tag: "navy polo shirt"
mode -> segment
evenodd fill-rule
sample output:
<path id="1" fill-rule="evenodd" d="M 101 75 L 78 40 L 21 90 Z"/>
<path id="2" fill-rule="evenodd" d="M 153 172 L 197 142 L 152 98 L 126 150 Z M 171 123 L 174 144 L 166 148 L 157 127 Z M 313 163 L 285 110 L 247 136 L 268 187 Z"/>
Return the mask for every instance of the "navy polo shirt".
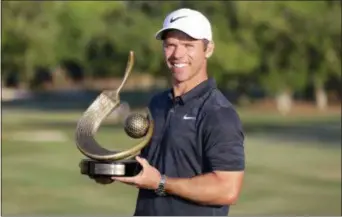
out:
<path id="1" fill-rule="evenodd" d="M 155 130 L 149 145 L 142 149 L 141 156 L 147 159 L 150 164 L 159 170 L 161 174 L 164 174 L 169 177 L 186 178 L 192 177 L 217 170 L 226 171 L 239 171 L 244 170 L 245 165 L 244 152 L 244 135 L 241 122 L 237 113 L 231 104 L 216 86 L 214 79 L 208 79 L 200 84 L 184 95 L 179 97 L 174 98 L 171 89 L 156 95 L 151 100 L 149 106 L 155 125 Z M 191 216 L 196 215 L 208 216 L 213 215 L 228 215 L 229 206 L 216 206 L 202 205 L 184 199 L 174 195 L 168 195 L 164 197 L 157 196 L 153 190 L 140 189 L 137 200 L 136 209 L 134 215 L 146 216 L 151 215 L 157 216 L 168 215 L 168 216 L 177 215 Z"/>

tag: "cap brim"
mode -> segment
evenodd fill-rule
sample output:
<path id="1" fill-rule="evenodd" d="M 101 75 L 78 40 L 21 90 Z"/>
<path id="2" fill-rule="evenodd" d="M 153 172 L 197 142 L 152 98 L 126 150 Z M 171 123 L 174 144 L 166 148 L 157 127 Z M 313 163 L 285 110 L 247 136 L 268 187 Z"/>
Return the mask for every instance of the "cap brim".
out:
<path id="1" fill-rule="evenodd" d="M 164 29 L 160 29 L 155 35 L 155 38 L 158 40 L 162 40 L 163 34 L 168 30 L 170 30 L 170 28 L 162 28 Z"/>
<path id="2" fill-rule="evenodd" d="M 188 30 L 177 27 L 166 27 L 161 29 L 155 34 L 155 38 L 158 40 L 163 40 L 163 37 L 164 33 L 170 30 L 177 30 L 182 32 L 195 39 L 203 39 L 189 32 Z"/>

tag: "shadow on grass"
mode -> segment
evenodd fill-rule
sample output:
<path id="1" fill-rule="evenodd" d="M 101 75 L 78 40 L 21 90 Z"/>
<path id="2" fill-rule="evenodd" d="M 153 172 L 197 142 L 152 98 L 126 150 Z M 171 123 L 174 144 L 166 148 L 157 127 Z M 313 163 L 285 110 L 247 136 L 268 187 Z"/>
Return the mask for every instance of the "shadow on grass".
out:
<path id="1" fill-rule="evenodd" d="M 335 121 L 320 121 L 322 122 L 302 123 L 288 123 L 285 125 L 266 123 L 248 123 L 244 124 L 244 128 L 247 134 L 252 135 L 259 135 L 271 137 L 277 139 L 289 141 L 306 142 L 313 142 L 317 143 L 338 145 L 341 146 L 341 122 Z"/>
<path id="2" fill-rule="evenodd" d="M 2 102 L 3 109 L 21 109 L 41 111 L 50 111 L 54 112 L 59 111 L 84 111 L 101 93 L 101 91 L 89 90 L 83 90 L 79 91 L 60 91 L 38 92 L 33 92 L 30 97 L 24 98 L 14 99 L 10 101 L 6 101 Z M 144 91 L 140 90 L 124 91 L 120 94 L 120 100 L 129 103 L 131 108 L 138 108 L 145 107 L 148 103 L 153 95 L 154 95 L 160 91 L 162 91 L 158 89 L 153 89 Z"/>
<path id="3" fill-rule="evenodd" d="M 334 121 L 325 121 L 327 122 L 309 123 L 288 123 L 285 125 L 266 123 L 244 123 L 244 128 L 247 136 L 264 136 L 285 141 L 305 142 L 308 143 L 312 142 L 316 144 L 320 143 L 324 145 L 332 145 L 336 146 L 341 145 L 341 127 L 340 122 Z M 76 122 L 69 122 L 43 122 L 35 123 L 33 127 L 31 123 L 22 123 L 20 128 L 25 129 L 33 129 L 60 130 L 65 131 L 74 132 L 76 127 Z M 98 131 L 104 131 L 123 130 L 123 124 L 103 123 Z"/>
<path id="4" fill-rule="evenodd" d="M 3 109 L 25 109 L 29 110 L 52 111 L 54 112 L 59 111 L 83 111 L 100 95 L 102 91 L 92 90 L 77 90 L 75 91 L 52 91 L 32 92 L 29 97 L 24 97 L 7 101 L 2 102 Z M 147 106 L 153 96 L 161 92 L 165 91 L 165 89 L 153 88 L 148 90 L 123 90 L 120 94 L 120 100 L 129 103 L 130 107 L 134 109 L 138 109 Z M 237 94 L 231 91 L 225 90 L 224 94 L 231 102 L 236 103 L 237 101 Z"/>

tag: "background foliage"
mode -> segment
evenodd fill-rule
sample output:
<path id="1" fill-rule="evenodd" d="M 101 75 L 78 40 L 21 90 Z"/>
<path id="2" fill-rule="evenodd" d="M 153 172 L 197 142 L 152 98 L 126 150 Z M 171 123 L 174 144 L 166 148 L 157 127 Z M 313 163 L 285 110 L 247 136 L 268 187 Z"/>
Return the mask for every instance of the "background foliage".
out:
<path id="1" fill-rule="evenodd" d="M 88 1 L 2 1 L 3 20 L 2 37 L 2 49 L 3 53 L 2 68 L 3 81 L 13 76 L 20 82 L 31 82 L 37 74 L 37 69 L 45 68 L 50 72 L 62 63 L 71 62 L 82 66 L 82 78 L 99 78 L 121 76 L 127 60 L 128 51 L 132 49 L 136 52 L 137 60 L 135 70 L 141 73 L 156 76 L 167 76 L 162 56 L 160 43 L 154 39 L 154 34 L 161 26 L 164 18 L 171 11 L 180 7 L 188 7 L 202 11 L 212 21 L 216 51 L 210 62 L 210 74 L 215 77 L 222 88 L 247 91 L 252 87 L 257 87 L 271 97 L 285 92 L 291 97 L 296 93 L 303 94 L 308 87 L 313 87 L 317 90 L 333 89 L 339 91 L 337 87 L 331 87 L 330 82 L 341 80 L 341 1 L 271 1 L 267 2 L 237 1 L 171 1 L 167 2 L 149 1 L 106 1 L 100 2 Z"/>

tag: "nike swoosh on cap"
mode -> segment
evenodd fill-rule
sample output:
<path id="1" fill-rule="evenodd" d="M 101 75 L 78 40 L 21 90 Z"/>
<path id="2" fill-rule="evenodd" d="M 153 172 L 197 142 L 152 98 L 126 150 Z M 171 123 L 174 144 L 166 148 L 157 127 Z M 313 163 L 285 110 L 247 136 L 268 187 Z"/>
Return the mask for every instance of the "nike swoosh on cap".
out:
<path id="1" fill-rule="evenodd" d="M 170 23 L 172 23 L 182 18 L 188 17 L 186 16 L 178 16 L 180 17 L 172 18 L 171 17 Z"/>

